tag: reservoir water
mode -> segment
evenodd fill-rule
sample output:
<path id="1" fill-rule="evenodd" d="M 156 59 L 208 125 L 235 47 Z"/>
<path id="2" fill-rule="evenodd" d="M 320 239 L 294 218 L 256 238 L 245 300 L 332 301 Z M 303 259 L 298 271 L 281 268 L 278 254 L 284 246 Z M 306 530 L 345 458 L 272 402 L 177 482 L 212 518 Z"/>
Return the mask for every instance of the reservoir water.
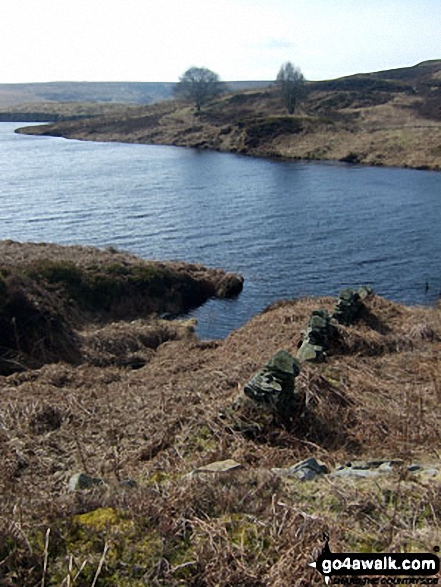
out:
<path id="1" fill-rule="evenodd" d="M 224 337 L 276 299 L 335 294 L 343 287 L 371 284 L 378 294 L 409 305 L 435 303 L 441 290 L 441 173 L 401 169 L 375 168 L 337 164 L 274 161 L 229 154 L 172 147 L 74 141 L 58 138 L 17 135 L 12 132 L 24 123 L 0 123 L 0 239 L 116 247 L 147 258 L 185 260 L 240 273 L 245 277 L 244 291 L 234 300 L 212 300 L 191 314 L 199 319 L 198 334 L 204 338 Z"/>

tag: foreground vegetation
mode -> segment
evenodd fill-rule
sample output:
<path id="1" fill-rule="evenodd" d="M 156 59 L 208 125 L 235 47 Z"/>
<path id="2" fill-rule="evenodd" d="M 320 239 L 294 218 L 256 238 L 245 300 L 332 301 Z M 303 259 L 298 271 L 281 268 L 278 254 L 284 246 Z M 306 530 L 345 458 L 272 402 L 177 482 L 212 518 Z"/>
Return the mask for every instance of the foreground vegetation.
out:
<path id="1" fill-rule="evenodd" d="M 293 300 L 276 303 L 222 341 L 200 341 L 193 333 L 191 324 L 98 312 L 94 304 L 78 307 L 78 281 L 54 280 L 54 266 L 75 277 L 74 267 L 83 267 L 124 260 L 115 253 L 99 254 L 90 249 L 75 250 L 44 246 L 33 248 L 33 281 L 53 291 L 71 286 L 72 307 L 82 319 L 68 324 L 79 341 L 76 360 L 47 358 L 38 368 L 17 368 L 14 373 L 0 377 L 0 457 L 0 585 L 142 586 L 147 585 L 242 586 L 323 585 L 323 577 L 307 566 L 323 546 L 323 532 L 329 533 L 333 552 L 431 552 L 440 541 L 441 491 L 440 475 L 408 474 L 407 465 L 417 462 L 440 470 L 441 316 L 439 308 L 408 308 L 378 297 L 369 298 L 356 325 L 337 325 L 337 338 L 324 364 L 304 363 L 296 381 L 300 408 L 291 431 L 282 428 L 267 415 L 240 415 L 230 409 L 240 389 L 278 348 L 295 354 L 312 310 L 322 308 L 333 310 L 335 298 Z M 371 479 L 336 478 L 329 475 L 304 483 L 274 472 L 313 455 L 330 470 L 353 459 L 402 459 L 392 473 Z M 72 474 L 81 472 L 106 481 L 87 490 L 70 492 L 67 485 Z M 226 472 L 190 473 L 212 462 L 233 459 L 240 466 Z M 20 244 L 2 244 L 9 254 L 19 268 Z M 22 258 L 30 259 L 30 247 L 22 244 Z M 29 299 L 42 304 L 33 290 L 26 290 Z"/>
<path id="2" fill-rule="evenodd" d="M 22 133 L 60 136 L 84 140 L 115 141 L 155 144 L 166 144 L 280 158 L 316 160 L 338 160 L 354 163 L 433 169 L 441 169 L 441 115 L 440 104 L 441 82 L 441 60 L 425 62 L 414 67 L 354 76 L 325 82 L 306 83 L 306 95 L 297 106 L 294 115 L 288 115 L 277 87 L 273 86 L 224 94 L 204 106 L 200 113 L 192 105 L 172 100 L 134 110 L 127 109 L 92 119 L 58 123 L 52 125 L 21 129 Z"/>
<path id="3" fill-rule="evenodd" d="M 102 325 L 114 320 L 128 320 L 163 315 L 176 316 L 202 304 L 210 297 L 230 297 L 238 294 L 242 288 L 243 280 L 240 276 L 196 265 L 174 262 L 163 263 L 143 260 L 112 249 L 102 251 L 89 247 L 67 247 L 43 244 L 22 244 L 11 241 L 0 241 L 0 321 L 1 335 L 0 358 L 0 374 L 42 365 L 50 361 L 63 360 L 72 363 L 80 363 L 84 344 L 78 330 L 88 324 Z M 119 360 L 127 360 L 121 356 Z"/>

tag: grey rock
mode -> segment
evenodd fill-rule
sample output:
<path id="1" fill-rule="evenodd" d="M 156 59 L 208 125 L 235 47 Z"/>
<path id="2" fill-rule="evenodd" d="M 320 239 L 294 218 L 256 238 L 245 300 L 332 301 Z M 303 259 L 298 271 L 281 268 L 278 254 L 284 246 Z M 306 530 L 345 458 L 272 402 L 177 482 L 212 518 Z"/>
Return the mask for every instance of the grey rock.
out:
<path id="1" fill-rule="evenodd" d="M 136 481 L 132 479 L 128 479 L 126 480 L 120 481 L 119 484 L 120 487 L 125 488 L 133 489 L 137 487 L 138 487 L 138 485 Z"/>
<path id="2" fill-rule="evenodd" d="M 431 477 L 435 477 L 439 474 L 439 470 L 433 467 L 426 467 L 428 468 L 424 468 L 421 472 L 422 475 Z"/>
<path id="3" fill-rule="evenodd" d="M 415 472 L 420 471 L 423 469 L 422 465 L 414 463 L 414 464 L 411 465 L 407 467 L 407 470 L 410 472 Z"/>
<path id="4" fill-rule="evenodd" d="M 363 300 L 374 295 L 374 290 L 371 286 L 367 285 L 363 285 L 358 288 L 357 292 L 359 295 L 361 300 Z"/>
<path id="5" fill-rule="evenodd" d="M 244 394 L 248 398 L 256 405 L 278 416 L 282 421 L 289 422 L 295 410 L 295 379 L 300 372 L 300 366 L 297 360 L 288 352 L 284 350 L 279 350 L 267 363 L 244 387 Z"/>
<path id="6" fill-rule="evenodd" d="M 401 459 L 392 459 L 387 460 L 383 459 L 371 459 L 366 461 L 357 461 L 349 462 L 342 466 L 337 467 L 335 471 L 330 475 L 333 477 L 372 477 L 387 473 L 391 473 L 396 471 L 397 467 L 404 465 Z"/>
<path id="7" fill-rule="evenodd" d="M 319 463 L 313 456 L 297 464 L 287 468 L 275 468 L 271 470 L 278 474 L 286 477 L 295 478 L 301 481 L 307 481 L 314 480 L 328 472 L 327 466 Z"/>
<path id="8" fill-rule="evenodd" d="M 419 474 L 430 477 L 435 477 L 439 474 L 440 470 L 436 467 L 432 465 L 426 466 L 419 464 L 415 463 L 407 467 L 407 471 L 414 474 Z"/>
<path id="9" fill-rule="evenodd" d="M 373 459 L 366 462 L 373 467 L 379 467 L 383 466 L 388 465 L 392 467 L 398 467 L 404 465 L 404 461 L 401 459 L 390 459 L 386 460 L 382 459 Z"/>
<path id="10" fill-rule="evenodd" d="M 361 309 L 361 300 L 359 294 L 351 288 L 347 288 L 340 292 L 335 310 L 332 317 L 339 323 L 345 325 L 349 325 L 355 321 Z"/>
<path id="11" fill-rule="evenodd" d="M 389 473 L 394 472 L 395 468 L 390 462 L 384 462 L 378 467 L 378 471 Z"/>
<path id="12" fill-rule="evenodd" d="M 322 346 L 316 345 L 311 344 L 308 340 L 304 340 L 296 355 L 297 360 L 301 362 L 309 361 L 310 362 L 322 362 L 326 359 L 326 354 Z"/>
<path id="13" fill-rule="evenodd" d="M 348 463 L 347 463 L 345 467 L 340 467 L 342 468 L 346 468 L 359 469 L 366 470 L 371 468 L 375 468 L 370 465 L 367 461 L 352 461 Z"/>
<path id="14" fill-rule="evenodd" d="M 382 467 L 385 468 L 395 466 L 399 466 L 403 464 L 403 461 L 400 459 L 372 459 L 365 461 L 353 461 L 346 463 L 345 467 L 350 467 L 354 469 L 377 469 Z"/>
<path id="15" fill-rule="evenodd" d="M 360 478 L 375 477 L 380 475 L 382 473 L 377 469 L 361 469 L 349 467 L 350 468 L 344 468 L 337 470 L 333 471 L 329 476 L 333 478 L 338 477 L 356 477 Z"/>
<path id="16" fill-rule="evenodd" d="M 70 492 L 81 490 L 89 489 L 96 486 L 105 485 L 105 481 L 97 477 L 93 477 L 87 474 L 83 473 L 77 473 L 72 475 L 69 481 L 68 488 Z"/>
<path id="17" fill-rule="evenodd" d="M 326 353 L 329 348 L 331 340 L 334 334 L 334 327 L 331 323 L 328 313 L 325 309 L 319 309 L 312 312 L 307 328 L 303 333 L 303 341 L 297 353 L 296 357 L 299 361 L 322 362 L 326 359 Z"/>
<path id="18" fill-rule="evenodd" d="M 204 474 L 212 474 L 219 473 L 223 474 L 231 472 L 243 468 L 241 464 L 236 461 L 232 459 L 225 459 L 227 460 L 213 462 L 206 465 L 200 467 L 196 469 L 190 473 L 190 477 L 192 477 Z"/>

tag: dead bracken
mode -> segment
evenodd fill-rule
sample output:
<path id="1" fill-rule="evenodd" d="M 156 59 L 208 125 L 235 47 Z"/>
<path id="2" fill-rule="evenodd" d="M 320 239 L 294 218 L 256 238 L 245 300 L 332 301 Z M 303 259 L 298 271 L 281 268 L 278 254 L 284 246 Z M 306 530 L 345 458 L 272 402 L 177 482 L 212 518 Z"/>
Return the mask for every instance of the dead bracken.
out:
<path id="1" fill-rule="evenodd" d="M 336 322 L 322 362 L 302 361 L 295 381 L 296 411 L 288 424 L 253 406 L 231 409 L 236 397 L 280 349 L 295 358 L 306 330 L 317 308 L 331 316 L 336 309 L 337 298 L 303 299 L 275 303 L 222 341 L 197 341 L 192 323 L 131 316 L 128 320 L 108 313 L 95 319 L 92 309 L 82 310 L 75 300 L 65 308 L 57 281 L 40 311 L 45 319 L 55 307 L 70 329 L 76 360 L 69 360 L 67 342 L 61 357 L 34 341 L 29 345 L 19 330 L 20 354 L 5 357 L 21 365 L 0 376 L 0 582 L 5 585 L 145 586 L 250 586 L 323 585 L 323 579 L 306 565 L 319 553 L 325 531 L 335 552 L 430 552 L 440 539 L 441 493 L 440 471 L 441 319 L 440 307 L 406 307 L 375 296 L 367 296 L 353 324 Z M 42 303 L 39 291 L 46 284 L 34 277 L 35 288 L 23 291 L 29 304 Z M 99 262 L 100 255 L 87 248 L 87 263 Z M 13 248 L 18 256 L 19 244 L 1 244 Z M 39 364 L 30 361 L 35 350 Z M 82 317 L 74 325 L 71 315 Z"/>

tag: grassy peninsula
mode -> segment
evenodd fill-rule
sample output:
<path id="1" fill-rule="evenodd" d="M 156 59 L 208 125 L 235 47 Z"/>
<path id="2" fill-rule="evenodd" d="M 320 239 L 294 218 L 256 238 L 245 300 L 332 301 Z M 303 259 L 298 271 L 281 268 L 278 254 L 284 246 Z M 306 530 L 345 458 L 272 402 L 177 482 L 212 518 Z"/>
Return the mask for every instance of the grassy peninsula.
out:
<path id="1" fill-rule="evenodd" d="M 151 318 L 160 315 L 176 316 L 202 304 L 210 297 L 232 297 L 242 290 L 243 280 L 241 276 L 197 265 L 178 262 L 145 261 L 127 253 L 122 253 L 112 249 L 100 250 L 90 247 L 74 246 L 68 247 L 42 243 L 19 243 L 9 240 L 0 242 L 0 324 L 2 335 L 0 355 L 0 374 L 23 370 L 59 360 L 77 364 L 84 352 L 84 335 L 79 333 L 89 324 L 102 325 L 117 320 L 129 321 L 140 318 Z M 151 338 L 154 347 L 155 336 L 162 336 L 153 329 Z M 130 362 L 130 358 L 121 355 L 115 359 Z M 143 359 L 135 354 L 133 360 L 141 364 Z"/>
<path id="2" fill-rule="evenodd" d="M 360 74 L 335 80 L 307 83 L 307 95 L 293 115 L 288 115 L 284 109 L 276 87 L 271 86 L 226 93 L 205 106 L 199 114 L 192 105 L 170 100 L 146 106 L 126 108 L 91 118 L 20 129 L 21 133 L 60 136 L 76 139 L 174 145 L 277 158 L 316 160 L 337 160 L 355 163 L 440 170 L 441 166 L 441 60 L 432 60 L 411 67 L 366 74 Z"/>
<path id="3" fill-rule="evenodd" d="M 295 356 L 310 317 L 319 308 L 321 317 L 336 306 L 334 297 L 277 302 L 222 341 L 201 341 L 194 335 L 192 322 L 164 321 L 157 312 L 179 309 L 185 297 L 238 294 L 241 278 L 198 267 L 147 262 L 116 251 L 1 242 L 0 308 L 3 368 L 0 378 L 0 585 L 151 586 L 264 587 L 323 585 L 323 577 L 308 566 L 323 546 L 323 533 L 328 532 L 334 552 L 430 552 L 440 543 L 441 499 L 440 453 L 441 345 L 441 315 L 439 307 L 405 307 L 374 295 L 366 298 L 355 323 L 333 325 L 333 340 L 324 362 L 303 362 L 296 383 L 297 411 L 290 427 L 281 425 L 269 413 L 237 409 L 237 397 L 250 379 L 280 348 Z M 312 457 L 322 464 L 319 477 L 304 482 L 289 472 L 291 465 Z M 172 304 L 159 307 L 160 298 Z"/>

